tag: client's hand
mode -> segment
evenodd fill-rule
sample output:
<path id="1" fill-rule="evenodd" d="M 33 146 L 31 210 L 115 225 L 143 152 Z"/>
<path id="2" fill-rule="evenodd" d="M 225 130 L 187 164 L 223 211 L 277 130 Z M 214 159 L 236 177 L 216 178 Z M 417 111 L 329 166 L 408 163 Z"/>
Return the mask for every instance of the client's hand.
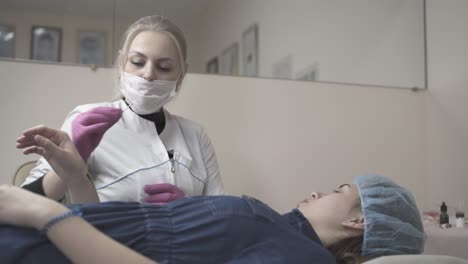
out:
<path id="1" fill-rule="evenodd" d="M 40 125 L 24 131 L 22 136 L 17 139 L 16 147 L 22 149 L 24 154 L 29 154 L 34 153 L 43 156 L 48 162 L 56 173 L 65 183 L 69 184 L 79 180 L 85 179 L 87 174 L 87 167 L 68 135 L 63 131 Z"/>
<path id="2" fill-rule="evenodd" d="M 144 190 L 148 195 L 144 201 L 148 203 L 151 203 L 159 205 L 163 204 L 185 197 L 185 193 L 180 189 L 176 186 L 171 184 L 165 183 L 161 183 L 163 184 L 159 184 L 145 185 Z"/>
<path id="3" fill-rule="evenodd" d="M 67 208 L 52 200 L 23 189 L 9 185 L 0 185 L 0 222 L 2 222 L 18 226 L 31 227 L 39 229 L 52 217 L 60 214 L 68 210 Z"/>
<path id="4" fill-rule="evenodd" d="M 81 156 L 84 161 L 86 162 L 90 155 L 99 144 L 105 132 L 119 120 L 122 114 L 122 110 L 112 107 L 97 107 L 82 113 L 80 113 L 72 123 L 72 140 Z"/>

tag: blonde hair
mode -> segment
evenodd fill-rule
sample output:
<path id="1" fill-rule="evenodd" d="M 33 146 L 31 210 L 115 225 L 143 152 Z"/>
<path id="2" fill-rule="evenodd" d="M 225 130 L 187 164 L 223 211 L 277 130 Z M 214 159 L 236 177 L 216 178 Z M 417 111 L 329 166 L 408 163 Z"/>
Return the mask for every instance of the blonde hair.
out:
<path id="1" fill-rule="evenodd" d="M 185 71 L 187 58 L 187 46 L 185 37 L 183 31 L 176 25 L 166 17 L 159 15 L 154 15 L 152 16 L 146 16 L 139 19 L 130 25 L 124 34 L 122 39 L 121 48 L 117 57 L 114 65 L 117 71 L 116 82 L 117 91 L 118 91 L 117 97 L 121 98 L 122 97 L 118 88 L 119 78 L 119 73 L 123 70 L 126 58 L 127 58 L 130 46 L 135 37 L 140 33 L 146 31 L 160 32 L 168 35 L 175 43 L 179 53 L 182 75 Z M 179 88 L 178 86 L 177 93 Z"/>

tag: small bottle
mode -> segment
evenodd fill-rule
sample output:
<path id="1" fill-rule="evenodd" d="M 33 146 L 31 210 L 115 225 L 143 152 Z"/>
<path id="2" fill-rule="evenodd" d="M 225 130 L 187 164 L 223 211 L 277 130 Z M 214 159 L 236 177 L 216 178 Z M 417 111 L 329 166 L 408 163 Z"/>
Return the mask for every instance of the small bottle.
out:
<path id="1" fill-rule="evenodd" d="M 455 218 L 456 216 L 455 226 L 461 228 L 463 228 L 465 224 L 464 209 L 465 209 L 463 200 L 460 200 L 456 201 L 456 211 Z"/>
<path id="2" fill-rule="evenodd" d="M 440 212 L 440 217 L 439 221 L 440 225 L 449 224 L 449 217 L 447 213 L 447 207 L 445 203 L 446 202 L 443 202 L 440 208 L 441 214 Z"/>
<path id="3" fill-rule="evenodd" d="M 465 223 L 464 212 L 460 211 L 457 211 L 456 214 L 456 227 L 463 228 Z"/>

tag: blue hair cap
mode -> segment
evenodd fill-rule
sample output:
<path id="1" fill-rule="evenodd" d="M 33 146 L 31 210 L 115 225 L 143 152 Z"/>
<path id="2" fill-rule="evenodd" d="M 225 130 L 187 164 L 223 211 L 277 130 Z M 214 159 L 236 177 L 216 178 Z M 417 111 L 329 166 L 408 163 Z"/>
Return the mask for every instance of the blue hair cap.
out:
<path id="1" fill-rule="evenodd" d="M 421 216 L 416 204 L 413 196 L 409 191 L 393 182 L 390 178 L 378 175 L 367 175 L 365 176 L 356 177 L 353 181 L 357 186 L 361 200 L 362 211 L 365 221 L 365 228 L 362 249 L 362 256 L 378 256 L 408 254 L 419 254 L 423 252 L 424 248 L 425 236 Z"/>

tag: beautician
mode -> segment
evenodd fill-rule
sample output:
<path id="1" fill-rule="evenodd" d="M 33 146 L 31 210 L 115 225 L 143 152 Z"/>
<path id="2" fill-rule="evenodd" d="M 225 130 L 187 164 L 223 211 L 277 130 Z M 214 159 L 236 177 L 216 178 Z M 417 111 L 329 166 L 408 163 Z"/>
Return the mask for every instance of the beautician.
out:
<path id="1" fill-rule="evenodd" d="M 100 201 L 131 201 L 157 203 L 165 203 L 185 196 L 200 195 L 217 195 L 225 193 L 215 153 L 209 138 L 201 126 L 190 120 L 170 114 L 163 107 L 178 94 L 187 69 L 187 53 L 186 42 L 182 31 L 168 19 L 161 16 L 147 16 L 138 20 L 127 29 L 119 55 L 115 63 L 119 76 L 120 99 L 116 101 L 78 106 L 67 117 L 61 129 L 68 133 L 79 150 L 82 157 L 87 163 L 89 175 L 95 185 Z M 62 199 L 66 193 L 66 186 L 51 168 L 45 159 L 41 158 L 21 187 L 56 200 Z"/>

